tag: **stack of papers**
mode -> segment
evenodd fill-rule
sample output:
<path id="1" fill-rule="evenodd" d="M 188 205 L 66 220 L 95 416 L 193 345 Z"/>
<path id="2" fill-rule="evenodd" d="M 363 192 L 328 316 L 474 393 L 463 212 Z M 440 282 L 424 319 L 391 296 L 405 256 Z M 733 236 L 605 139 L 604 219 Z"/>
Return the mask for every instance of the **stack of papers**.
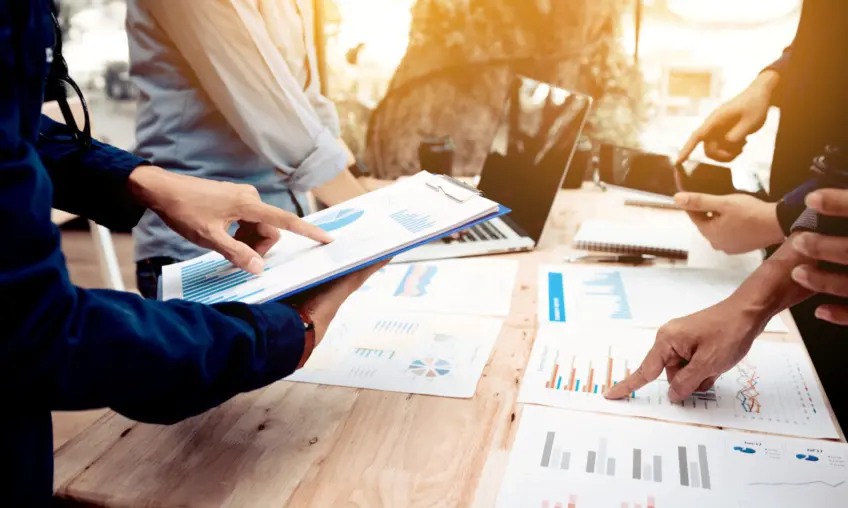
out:
<path id="1" fill-rule="evenodd" d="M 181 299 L 208 304 L 226 302 L 262 303 L 291 295 L 399 253 L 509 211 L 451 179 L 422 172 L 415 176 L 309 216 L 305 219 L 328 232 L 335 239 L 332 243 L 324 245 L 283 230 L 281 240 L 267 253 L 265 272 L 259 275 L 250 274 L 235 267 L 219 254 L 212 253 L 184 262 L 164 267 L 160 284 L 162 300 Z"/>

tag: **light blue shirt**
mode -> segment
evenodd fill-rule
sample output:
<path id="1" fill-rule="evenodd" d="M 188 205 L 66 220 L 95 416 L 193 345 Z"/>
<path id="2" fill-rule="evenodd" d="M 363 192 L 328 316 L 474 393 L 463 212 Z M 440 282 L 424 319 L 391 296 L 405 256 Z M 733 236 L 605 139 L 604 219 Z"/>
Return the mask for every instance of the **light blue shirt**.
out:
<path id="1" fill-rule="evenodd" d="M 313 44 L 311 7 L 309 1 L 281 0 L 128 0 L 127 20 L 132 76 L 140 92 L 136 132 L 136 154 L 167 170 L 204 178 L 255 185 L 265 203 L 295 212 L 293 197 L 307 211 L 305 192 L 334 178 L 346 168 L 347 154 L 338 141 L 339 123 L 333 104 L 320 94 Z M 207 252 L 173 232 L 153 211 L 147 211 L 134 231 L 136 261 L 163 255 L 184 261 Z"/>

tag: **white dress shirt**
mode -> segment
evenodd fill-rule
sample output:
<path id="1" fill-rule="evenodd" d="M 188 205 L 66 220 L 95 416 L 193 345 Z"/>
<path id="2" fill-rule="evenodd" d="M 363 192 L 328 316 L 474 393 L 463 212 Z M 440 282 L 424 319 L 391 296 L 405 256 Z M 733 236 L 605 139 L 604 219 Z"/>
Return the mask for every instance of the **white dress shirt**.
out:
<path id="1" fill-rule="evenodd" d="M 347 154 L 337 140 L 340 126 L 333 104 L 321 94 L 315 55 L 312 6 L 308 0 L 128 0 L 127 20 L 132 76 L 140 91 L 137 131 L 137 154 L 166 169 L 196 176 L 255 185 L 266 202 L 293 211 L 295 198 L 302 207 L 307 206 L 301 194 L 332 179 L 346 168 Z M 205 252 L 172 232 L 153 212 L 148 212 L 135 230 L 137 260 L 160 256 L 187 259 Z"/>

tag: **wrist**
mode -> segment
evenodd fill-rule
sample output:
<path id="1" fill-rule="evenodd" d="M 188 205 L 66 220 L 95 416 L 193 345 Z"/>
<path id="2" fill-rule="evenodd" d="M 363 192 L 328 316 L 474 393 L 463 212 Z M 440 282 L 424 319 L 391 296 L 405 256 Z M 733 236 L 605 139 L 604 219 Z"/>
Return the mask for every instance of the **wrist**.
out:
<path id="1" fill-rule="evenodd" d="M 762 216 L 761 227 L 768 240 L 768 246 L 781 244 L 785 240 L 786 236 L 779 217 L 779 208 L 777 203 L 765 203 Z"/>
<path id="2" fill-rule="evenodd" d="M 766 69 L 757 76 L 748 88 L 749 91 L 758 95 L 764 96 L 770 99 L 779 85 L 780 81 L 780 74 L 771 69 Z"/>
<path id="3" fill-rule="evenodd" d="M 168 188 L 168 184 L 171 174 L 160 167 L 149 165 L 140 166 L 131 172 L 128 181 L 129 190 L 130 194 L 136 203 L 156 211 L 158 202 L 162 196 L 162 192 Z"/>
<path id="4" fill-rule="evenodd" d="M 317 344 L 316 335 L 316 326 L 310 312 L 299 306 L 295 306 L 294 309 L 298 314 L 302 322 L 304 331 L 304 345 L 301 357 L 296 369 L 302 368 L 311 356 Z"/>
<path id="5" fill-rule="evenodd" d="M 752 275 L 747 278 L 731 297 L 736 307 L 759 322 L 766 322 L 780 312 L 802 301 L 812 293 L 794 282 L 791 276 L 792 270 L 797 266 L 804 263 L 806 258 L 795 250 L 789 237 L 774 254 L 763 262 Z"/>

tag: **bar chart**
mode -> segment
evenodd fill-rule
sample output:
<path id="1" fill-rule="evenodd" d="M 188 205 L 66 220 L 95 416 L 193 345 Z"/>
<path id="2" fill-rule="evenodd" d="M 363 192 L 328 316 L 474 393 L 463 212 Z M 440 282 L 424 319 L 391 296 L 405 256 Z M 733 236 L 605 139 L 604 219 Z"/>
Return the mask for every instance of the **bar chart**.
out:
<path id="1" fill-rule="evenodd" d="M 183 266 L 180 270 L 183 298 L 190 301 L 208 304 L 219 303 L 231 301 L 242 301 L 263 291 L 261 288 L 237 294 L 221 293 L 250 281 L 257 279 L 259 276 L 234 267 L 230 262 L 225 260 L 205 260 Z M 271 269 L 273 265 L 266 265 L 265 272 Z"/>
<path id="2" fill-rule="evenodd" d="M 612 345 L 607 350 L 606 358 L 602 358 L 600 362 L 574 354 L 569 355 L 556 351 L 549 378 L 545 383 L 545 388 L 554 390 L 586 393 L 601 394 L 608 388 L 616 384 L 631 374 L 631 369 L 628 360 L 614 357 Z M 601 369 L 596 368 L 599 362 Z M 635 391 L 632 396 L 636 396 Z"/>
<path id="3" fill-rule="evenodd" d="M 380 319 L 375 325 L 373 329 L 375 333 L 386 334 L 396 336 L 412 335 L 419 329 L 419 323 L 408 321 L 384 320 Z"/>
<path id="4" fill-rule="evenodd" d="M 332 323 L 324 339 L 313 354 L 317 359 L 313 366 L 312 360 L 287 379 L 293 381 L 390 391 L 466 398 L 473 395 L 501 328 L 502 319 L 396 312 L 365 313 L 357 311 L 341 313 Z"/>
<path id="5" fill-rule="evenodd" d="M 568 497 L 568 501 L 564 502 L 547 500 L 543 500 L 540 504 L 541 508 L 578 508 L 577 501 L 577 497 L 573 495 Z"/>
<path id="6" fill-rule="evenodd" d="M 497 508 L 523 508 L 529 506 L 567 507 L 569 501 L 583 508 L 651 508 L 682 507 L 691 508 L 744 507 L 794 508 L 801 507 L 842 508 L 848 492 L 848 444 L 809 439 L 788 438 L 665 423 L 657 421 L 561 410 L 536 406 L 524 406 L 497 502 Z"/>
<path id="7" fill-rule="evenodd" d="M 592 475 L 627 477 L 632 480 L 657 483 L 672 480 L 664 475 L 662 454 L 651 454 L 636 446 L 630 450 L 629 468 L 623 468 L 617 457 L 609 453 L 609 442 L 607 437 L 601 437 L 594 448 L 588 450 L 585 455 L 585 460 L 581 457 L 573 461 L 572 452 L 557 442 L 557 433 L 549 430 L 545 436 L 544 445 L 541 452 L 540 467 L 568 471 L 575 468 Z M 710 470 L 706 445 L 696 445 L 691 455 L 687 446 L 678 446 L 676 461 L 679 484 L 684 487 L 711 489 Z"/>
<path id="8" fill-rule="evenodd" d="M 516 260 L 489 258 L 464 258 L 421 263 L 390 264 L 369 279 L 364 288 L 354 293 L 344 304 L 344 308 L 384 308 L 459 315 L 504 316 L 509 314 L 519 265 Z"/>
<path id="9" fill-rule="evenodd" d="M 655 497 L 651 496 L 648 496 L 645 502 L 633 502 L 635 503 L 623 502 L 621 503 L 620 508 L 657 508 Z"/>
<path id="10" fill-rule="evenodd" d="M 621 267 L 597 265 L 566 264 L 540 266 L 538 278 L 538 315 L 550 323 L 563 323 L 626 324 L 650 328 L 658 328 L 672 319 L 694 313 L 722 301 L 733 293 L 744 280 L 743 274 L 719 270 L 652 267 L 651 271 L 636 267 Z M 778 319 L 772 319 L 766 327 L 769 332 L 786 332 L 786 326 Z"/>
<path id="11" fill-rule="evenodd" d="M 569 315 L 586 315 L 604 318 L 615 321 L 631 320 L 633 316 L 621 273 L 615 270 L 609 270 L 590 273 L 582 272 L 583 277 L 578 279 L 575 274 L 569 273 L 565 274 L 553 271 L 547 273 L 546 288 L 547 315 L 550 322 L 565 323 Z M 569 275 L 575 276 L 568 280 Z"/>
<path id="12" fill-rule="evenodd" d="M 406 209 L 389 214 L 389 217 L 409 232 L 414 234 L 419 233 L 429 228 L 435 224 L 430 215 L 413 213 Z"/>
<path id="13" fill-rule="evenodd" d="M 608 401 L 602 396 L 605 390 L 616 385 L 637 369 L 654 343 L 655 331 L 629 327 L 593 327 L 573 325 L 556 326 L 548 325 L 539 329 L 519 393 L 519 402 L 541 404 L 569 409 L 606 412 L 808 437 L 833 437 L 838 434 L 829 416 L 819 409 L 824 404 L 822 393 L 812 381 L 816 378 L 800 344 L 756 341 L 745 359 L 735 367 L 718 378 L 713 386 L 680 402 L 672 402 L 668 396 L 670 385 L 663 372 L 657 379 L 620 401 Z"/>

